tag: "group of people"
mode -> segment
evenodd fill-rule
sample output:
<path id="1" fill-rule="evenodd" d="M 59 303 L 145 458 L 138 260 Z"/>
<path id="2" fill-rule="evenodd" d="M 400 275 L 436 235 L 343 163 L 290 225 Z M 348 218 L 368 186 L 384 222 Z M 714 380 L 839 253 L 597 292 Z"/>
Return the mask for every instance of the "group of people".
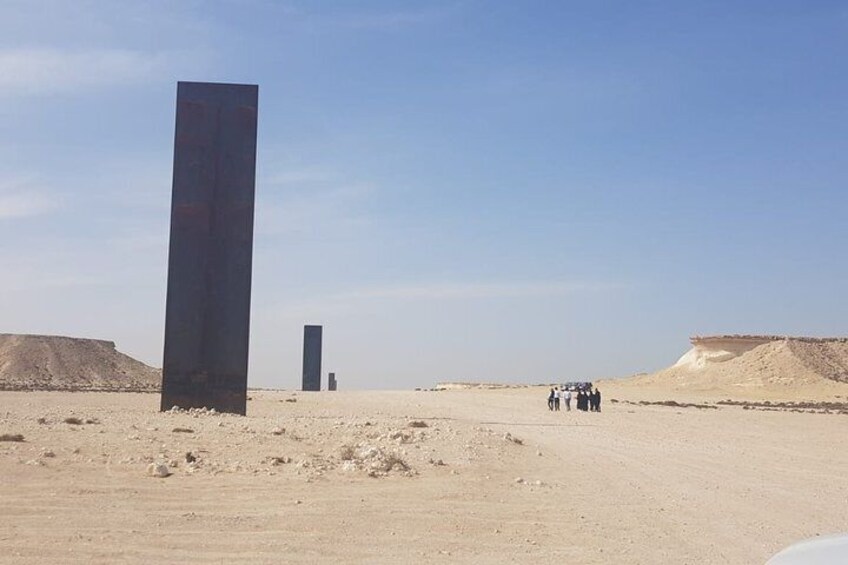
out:
<path id="1" fill-rule="evenodd" d="M 594 392 L 590 386 L 587 390 L 579 389 L 574 396 L 571 390 L 564 388 L 561 391 L 558 386 L 550 389 L 548 400 L 548 406 L 550 411 L 560 411 L 561 404 L 565 404 L 565 411 L 571 411 L 571 399 L 576 397 L 576 410 L 599 412 L 601 411 L 601 392 L 595 387 Z"/>

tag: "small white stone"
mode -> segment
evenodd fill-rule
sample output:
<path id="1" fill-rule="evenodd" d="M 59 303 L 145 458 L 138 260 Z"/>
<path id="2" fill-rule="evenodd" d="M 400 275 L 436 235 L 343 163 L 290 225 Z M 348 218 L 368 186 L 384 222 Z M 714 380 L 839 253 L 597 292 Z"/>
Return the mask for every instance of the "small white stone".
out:
<path id="1" fill-rule="evenodd" d="M 165 478 L 171 475 L 171 473 L 167 465 L 163 463 L 151 463 L 147 469 L 148 474 L 153 477 L 160 478 Z"/>

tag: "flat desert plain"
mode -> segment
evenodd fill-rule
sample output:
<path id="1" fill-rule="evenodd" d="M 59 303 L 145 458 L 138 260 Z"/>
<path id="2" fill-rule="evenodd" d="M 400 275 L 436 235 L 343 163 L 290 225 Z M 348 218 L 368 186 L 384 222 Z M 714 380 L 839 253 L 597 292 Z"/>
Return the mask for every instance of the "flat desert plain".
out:
<path id="1" fill-rule="evenodd" d="M 213 563 L 236 562 L 273 563 L 762 563 L 783 547 L 804 538 L 848 530 L 848 415 L 747 409 L 736 405 L 705 408 L 638 404 L 640 400 L 660 401 L 674 398 L 666 389 L 603 383 L 603 412 L 548 412 L 543 387 L 405 392 L 251 392 L 247 417 L 206 413 L 158 412 L 158 394 L 38 392 L 0 392 L 0 434 L 23 435 L 23 441 L 0 441 L 0 560 L 4 563 Z M 151 477 L 150 464 L 167 463 L 171 476 Z M 712 405 L 717 399 L 703 394 L 678 400 Z"/>

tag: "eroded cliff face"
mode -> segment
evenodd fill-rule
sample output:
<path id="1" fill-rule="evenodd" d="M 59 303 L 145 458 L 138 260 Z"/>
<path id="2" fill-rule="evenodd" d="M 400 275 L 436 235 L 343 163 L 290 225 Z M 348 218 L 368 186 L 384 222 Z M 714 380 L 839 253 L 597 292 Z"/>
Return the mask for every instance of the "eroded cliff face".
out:
<path id="1" fill-rule="evenodd" d="M 0 389 L 11 390 L 79 390 L 156 391 L 161 387 L 161 372 L 116 350 L 115 344 L 111 341 L 55 336 L 8 334 L 0 334 Z"/>
<path id="2" fill-rule="evenodd" d="M 733 391 L 754 390 L 794 390 L 808 393 L 818 387 L 836 394 L 834 387 L 844 387 L 848 380 L 848 338 L 820 338 L 762 335 L 714 335 L 691 337 L 692 348 L 679 359 L 675 365 L 655 373 L 630 379 L 635 384 L 658 385 L 674 388 Z"/>
<path id="3" fill-rule="evenodd" d="M 776 336 L 744 336 L 723 335 L 719 336 L 695 336 L 690 338 L 693 347 L 678 360 L 674 367 L 697 370 L 702 369 L 713 363 L 725 362 L 740 356 L 747 352 L 767 343 L 784 339 Z"/>
<path id="4" fill-rule="evenodd" d="M 848 342 L 848 338 L 822 338 L 767 335 L 718 335 L 714 336 L 694 336 L 689 339 L 693 347 L 679 359 L 673 367 L 692 370 L 705 369 L 709 364 L 726 362 L 739 357 L 761 346 L 771 343 L 782 343 L 786 345 L 787 353 L 796 355 L 801 360 L 817 350 L 827 349 L 830 344 L 837 347 L 832 352 L 838 354 Z"/>

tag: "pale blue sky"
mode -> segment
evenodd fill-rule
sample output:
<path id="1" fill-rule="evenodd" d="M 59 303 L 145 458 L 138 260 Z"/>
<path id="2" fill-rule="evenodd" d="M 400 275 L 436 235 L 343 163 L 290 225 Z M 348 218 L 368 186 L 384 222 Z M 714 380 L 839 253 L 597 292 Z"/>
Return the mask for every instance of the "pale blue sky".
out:
<path id="1" fill-rule="evenodd" d="M 449 379 L 545 381 L 625 375 L 670 365 L 687 349 L 689 334 L 738 333 L 845 335 L 848 315 L 846 152 L 848 148 L 848 6 L 840 2 L 609 2 L 599 1 L 289 2 L 46 2 L 2 0 L 0 9 L 0 331 L 99 337 L 155 366 L 161 365 L 176 80 L 243 82 L 260 84 L 259 141 L 250 386 L 299 387 L 303 323 L 325 324 L 324 370 L 337 372 L 342 388 L 410 388 Z"/>

